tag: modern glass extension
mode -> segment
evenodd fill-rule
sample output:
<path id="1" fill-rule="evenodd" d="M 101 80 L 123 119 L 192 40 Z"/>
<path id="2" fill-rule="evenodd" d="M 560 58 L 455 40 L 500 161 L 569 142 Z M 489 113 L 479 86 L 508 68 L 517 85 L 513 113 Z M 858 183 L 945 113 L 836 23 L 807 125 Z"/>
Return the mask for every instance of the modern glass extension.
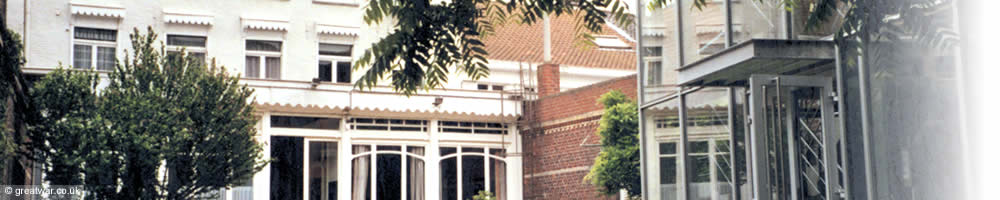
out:
<path id="1" fill-rule="evenodd" d="M 954 49 L 933 49 L 920 46 L 917 41 L 892 42 L 880 41 L 869 47 L 880 54 L 858 55 L 853 42 L 840 45 L 832 41 L 841 17 L 805 29 L 810 3 L 804 2 L 787 11 L 777 0 L 713 0 L 700 9 L 692 7 L 693 0 L 670 1 L 665 5 L 649 9 L 649 0 L 642 0 L 639 7 L 640 83 L 643 198 L 651 200 L 689 199 L 696 200 L 754 199 L 758 200 L 839 199 L 960 199 L 963 191 L 963 135 L 958 102 L 961 96 Z M 933 5 L 943 20 L 952 20 L 952 4 Z"/>

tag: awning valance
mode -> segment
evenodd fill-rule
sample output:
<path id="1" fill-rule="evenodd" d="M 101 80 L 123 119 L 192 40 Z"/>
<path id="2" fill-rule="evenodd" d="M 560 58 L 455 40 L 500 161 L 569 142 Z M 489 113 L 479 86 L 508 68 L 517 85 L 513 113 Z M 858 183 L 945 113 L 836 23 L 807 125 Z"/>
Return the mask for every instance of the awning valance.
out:
<path id="1" fill-rule="evenodd" d="M 100 17 L 121 18 L 125 18 L 125 12 L 124 8 L 120 6 L 108 5 L 95 5 L 76 2 L 70 2 L 71 11 L 72 15 L 79 15 Z"/>
<path id="2" fill-rule="evenodd" d="M 322 34 L 339 35 L 352 36 L 356 36 L 358 35 L 360 31 L 358 27 L 351 27 L 341 26 L 329 25 L 317 24 L 316 27 L 317 33 Z"/>
<path id="3" fill-rule="evenodd" d="M 272 19 L 267 19 L 251 18 L 243 17 L 242 20 L 244 28 L 251 29 L 273 31 L 287 31 L 289 26 L 288 20 Z"/>
<path id="4" fill-rule="evenodd" d="M 202 25 L 212 25 L 214 20 L 213 16 L 209 14 L 204 14 L 188 13 L 168 11 L 164 11 L 164 21 L 167 23 L 183 24 Z"/>

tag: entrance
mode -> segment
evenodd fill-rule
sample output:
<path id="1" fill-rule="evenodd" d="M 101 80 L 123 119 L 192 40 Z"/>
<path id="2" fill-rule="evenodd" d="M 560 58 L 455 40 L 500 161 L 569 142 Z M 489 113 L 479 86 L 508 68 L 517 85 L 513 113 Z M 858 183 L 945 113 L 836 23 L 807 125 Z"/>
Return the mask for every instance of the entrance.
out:
<path id="1" fill-rule="evenodd" d="M 828 200 L 841 199 L 843 170 L 840 164 L 840 147 L 841 139 L 835 118 L 833 84 L 831 77 L 814 76 L 751 75 L 749 89 L 749 127 L 751 134 L 749 138 L 751 162 L 749 168 L 753 171 L 754 193 L 758 200 L 810 200 L 815 199 Z"/>

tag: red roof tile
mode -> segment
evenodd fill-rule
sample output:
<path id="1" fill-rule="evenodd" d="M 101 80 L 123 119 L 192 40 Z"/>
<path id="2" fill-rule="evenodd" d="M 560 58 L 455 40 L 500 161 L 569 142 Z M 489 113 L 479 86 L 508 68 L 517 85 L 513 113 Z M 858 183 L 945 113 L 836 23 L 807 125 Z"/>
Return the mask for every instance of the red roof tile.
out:
<path id="1" fill-rule="evenodd" d="M 603 49 L 593 46 L 586 48 L 574 44 L 576 39 L 576 32 L 575 28 L 576 20 L 573 16 L 567 15 L 551 16 L 552 42 L 552 52 L 553 62 L 557 64 L 596 68 L 628 70 L 634 70 L 636 66 L 636 52 L 634 51 L 635 43 L 630 41 L 606 25 L 602 32 L 594 35 L 604 35 L 617 37 L 632 48 L 627 50 L 619 50 Z M 491 60 L 519 61 L 539 63 L 543 62 L 543 24 L 539 22 L 529 26 L 512 22 L 503 27 L 498 27 L 495 34 L 487 37 L 484 41 Z"/>

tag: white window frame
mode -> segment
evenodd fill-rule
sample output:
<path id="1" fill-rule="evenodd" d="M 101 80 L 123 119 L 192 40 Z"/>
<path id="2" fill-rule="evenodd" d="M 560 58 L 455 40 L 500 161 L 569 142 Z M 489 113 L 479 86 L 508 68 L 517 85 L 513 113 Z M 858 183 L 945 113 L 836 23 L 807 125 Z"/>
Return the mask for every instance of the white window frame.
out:
<path id="1" fill-rule="evenodd" d="M 208 56 L 207 51 L 208 47 L 207 36 L 203 35 L 199 35 L 179 34 L 167 34 L 168 38 L 170 35 L 191 36 L 204 37 L 206 38 L 206 42 L 205 47 L 184 46 L 176 45 L 169 45 L 169 43 L 167 43 L 167 51 L 170 52 L 182 52 L 182 48 L 187 54 L 192 53 L 201 53 L 206 56 L 205 57 L 207 63 Z"/>
<path id="2" fill-rule="evenodd" d="M 321 43 L 322 44 L 349 45 L 351 45 L 353 50 L 354 44 L 348 43 L 324 42 L 318 42 L 317 45 L 317 56 L 318 60 L 316 66 L 318 67 L 319 63 L 323 61 L 327 61 L 332 63 L 331 68 L 331 83 L 340 83 L 337 79 L 338 78 L 337 73 L 338 75 L 337 62 L 346 62 L 351 63 L 353 69 L 353 58 L 350 56 L 343 56 L 323 55 L 319 54 L 318 50 Z M 350 77 L 347 83 L 341 83 L 342 84 L 353 84 L 353 77 Z M 315 78 L 319 78 L 319 73 L 318 76 Z"/>
<path id="3" fill-rule="evenodd" d="M 447 159 L 452 158 L 456 158 L 456 177 L 457 181 L 456 183 L 457 197 L 461 200 L 463 191 L 463 185 L 462 181 L 463 177 L 462 160 L 462 156 L 482 156 L 484 159 L 484 178 L 485 191 L 493 193 L 491 192 L 490 185 L 493 174 L 490 174 L 491 165 L 490 164 L 490 158 L 496 159 L 501 162 L 503 162 L 505 166 L 508 164 L 506 157 L 502 157 L 490 154 L 490 149 L 499 149 L 505 152 L 507 150 L 501 147 L 489 146 L 465 146 L 461 145 L 453 146 L 442 145 L 437 148 L 455 148 L 456 152 L 452 154 L 445 155 L 441 155 L 437 161 L 439 165 Z M 483 153 L 473 152 L 463 152 L 461 148 L 481 148 L 485 151 Z M 441 190 L 444 186 L 442 181 L 437 189 Z M 443 173 L 438 173 L 439 177 L 434 178 L 440 179 L 443 175 Z M 510 185 L 505 182 L 506 187 Z M 506 178 L 505 176 L 500 178 Z"/>
<path id="4" fill-rule="evenodd" d="M 655 84 L 651 83 L 650 80 L 642 80 L 648 85 L 661 85 L 665 84 L 663 82 L 665 67 L 666 62 L 663 59 L 664 48 L 661 46 L 652 46 L 648 47 L 642 47 L 643 52 L 645 48 L 649 48 L 660 47 L 660 55 L 652 56 L 645 56 L 641 59 L 648 70 L 652 70 L 651 63 L 656 62 L 660 62 L 660 73 L 655 75 L 658 80 Z M 646 71 L 647 75 L 653 71 Z"/>
<path id="5" fill-rule="evenodd" d="M 246 58 L 251 56 L 258 57 L 259 66 L 258 69 L 258 73 L 259 77 L 245 77 L 249 73 L 244 73 L 244 78 L 268 79 L 269 80 L 282 80 L 281 76 L 284 75 L 280 71 L 282 71 L 281 67 L 283 66 L 284 60 L 282 56 L 285 49 L 284 47 L 285 41 L 281 40 L 265 39 L 259 39 L 249 38 L 244 40 L 244 48 L 243 48 L 245 52 L 244 63 Z M 279 52 L 263 51 L 257 51 L 247 50 L 245 45 L 247 41 L 251 40 L 266 41 L 276 41 L 281 42 L 282 47 Z M 279 77 L 275 78 L 267 78 L 266 69 L 267 69 L 266 62 L 266 57 L 276 57 L 280 59 L 279 66 L 279 73 Z M 245 63 L 243 69 L 246 70 L 246 65 Z"/>
<path id="6" fill-rule="evenodd" d="M 73 33 L 71 33 L 72 44 L 70 49 L 71 55 L 70 54 L 71 63 L 75 65 L 75 45 L 85 45 L 90 46 L 91 50 L 90 61 L 90 66 L 88 69 L 94 70 L 98 70 L 97 64 L 98 60 L 98 47 L 107 47 L 114 48 L 115 57 L 117 60 L 117 34 L 116 37 L 116 42 L 94 40 L 80 39 L 75 38 L 75 31 L 77 27 L 72 28 Z M 90 28 L 92 27 L 78 27 L 81 28 Z M 92 28 L 94 29 L 103 29 L 105 28 Z M 106 70 L 100 70 L 98 71 L 108 71 Z M 107 30 L 113 30 L 111 29 L 105 29 Z M 74 65 L 73 68 L 77 68 Z"/>
<path id="7" fill-rule="evenodd" d="M 355 159 L 365 156 L 369 156 L 370 170 L 369 190 L 372 200 L 377 200 L 377 171 L 378 173 L 377 159 L 379 154 L 390 154 L 400 155 L 401 160 L 400 181 L 401 186 L 400 190 L 402 197 L 406 198 L 408 194 L 406 185 L 408 176 L 408 170 L 405 171 L 408 159 L 415 158 L 425 163 L 424 180 L 428 179 L 426 172 L 426 164 L 428 161 L 424 158 L 427 156 L 427 152 L 428 145 L 389 144 L 367 143 L 353 143 L 349 148 L 353 150 L 354 145 L 370 146 L 370 150 L 368 152 L 358 153 L 350 152 L 351 156 L 346 164 L 350 165 L 354 163 Z M 417 147 L 424 148 L 424 155 L 419 155 L 409 152 L 407 147 Z M 400 151 L 381 150 L 383 151 L 376 150 L 380 146 L 395 146 L 400 147 Z M 348 180 L 353 181 L 354 176 L 352 168 L 352 173 L 349 175 Z M 305 184 L 304 194 L 308 194 L 308 184 Z M 309 176 L 307 174 L 303 176 Z"/>

